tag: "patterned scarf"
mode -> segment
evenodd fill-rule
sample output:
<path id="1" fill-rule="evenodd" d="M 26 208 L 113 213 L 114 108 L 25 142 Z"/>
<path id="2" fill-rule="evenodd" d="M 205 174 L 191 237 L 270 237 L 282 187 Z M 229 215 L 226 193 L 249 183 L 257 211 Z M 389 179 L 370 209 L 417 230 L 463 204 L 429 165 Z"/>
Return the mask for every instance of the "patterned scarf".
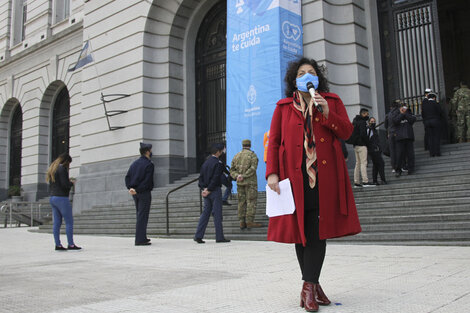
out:
<path id="1" fill-rule="evenodd" d="M 309 177 L 309 185 L 312 190 L 316 186 L 317 161 L 315 146 L 315 137 L 313 131 L 313 124 L 312 120 L 314 108 L 313 109 L 313 104 L 309 105 L 306 104 L 302 96 L 296 91 L 293 95 L 293 104 L 296 109 L 302 112 L 304 119 L 304 147 L 306 154 L 306 171 Z"/>

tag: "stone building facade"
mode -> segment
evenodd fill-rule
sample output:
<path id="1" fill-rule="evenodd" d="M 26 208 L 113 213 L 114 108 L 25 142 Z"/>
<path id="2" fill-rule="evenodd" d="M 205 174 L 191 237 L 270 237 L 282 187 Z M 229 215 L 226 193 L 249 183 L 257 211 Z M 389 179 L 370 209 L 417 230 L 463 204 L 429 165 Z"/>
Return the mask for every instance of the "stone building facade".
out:
<path id="1" fill-rule="evenodd" d="M 138 142 L 145 141 L 153 144 L 153 160 L 156 165 L 155 179 L 160 187 L 197 170 L 197 123 L 196 92 L 200 82 L 196 79 L 197 55 L 196 50 L 201 26 L 219 0 L 8 0 L 0 4 L 0 199 L 5 199 L 8 186 L 20 182 L 27 200 L 34 200 L 47 196 L 47 187 L 44 180 L 47 167 L 59 151 L 68 150 L 73 158 L 71 175 L 78 179 L 73 208 L 78 212 L 95 204 L 115 203 L 129 199 L 122 180 L 128 167 L 138 154 Z M 304 55 L 314 58 L 327 66 L 331 91 L 341 96 L 352 119 L 362 106 L 369 108 L 380 121 L 385 113 L 381 53 L 377 2 L 373 0 L 302 0 L 302 12 Z M 102 94 L 125 94 L 129 97 L 107 104 L 109 110 L 126 110 L 127 113 L 109 117 L 111 125 L 125 127 L 110 132 L 101 99 Z M 71 73 L 67 70 L 76 63 L 83 44 L 89 39 L 95 61 Z M 228 0 L 227 5 L 233 5 L 238 0 Z"/>

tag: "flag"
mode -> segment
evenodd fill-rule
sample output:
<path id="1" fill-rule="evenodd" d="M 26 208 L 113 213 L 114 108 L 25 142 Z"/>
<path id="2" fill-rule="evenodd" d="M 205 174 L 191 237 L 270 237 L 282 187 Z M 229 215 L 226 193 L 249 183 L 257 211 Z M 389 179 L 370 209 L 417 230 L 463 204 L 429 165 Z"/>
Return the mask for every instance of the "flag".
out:
<path id="1" fill-rule="evenodd" d="M 90 40 L 87 40 L 81 51 L 77 62 L 73 67 L 68 69 L 69 72 L 73 71 L 80 68 L 93 61 L 93 58 L 91 54 L 91 47 L 89 41 Z"/>

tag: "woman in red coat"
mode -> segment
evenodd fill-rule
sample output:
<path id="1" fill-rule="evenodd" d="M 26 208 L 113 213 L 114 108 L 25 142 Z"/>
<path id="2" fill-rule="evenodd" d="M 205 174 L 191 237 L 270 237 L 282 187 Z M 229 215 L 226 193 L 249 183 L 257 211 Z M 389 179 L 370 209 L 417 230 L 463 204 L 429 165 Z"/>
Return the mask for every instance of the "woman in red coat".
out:
<path id="1" fill-rule="evenodd" d="M 285 78 L 287 98 L 282 99 L 278 102 L 272 118 L 267 156 L 267 166 L 266 175 L 269 188 L 279 193 L 278 181 L 290 178 L 296 209 L 293 214 L 269 218 L 268 240 L 285 243 L 295 243 L 297 257 L 304 282 L 301 294 L 301 306 L 310 312 L 318 310 L 318 305 L 329 305 L 330 301 L 320 287 L 319 278 L 326 250 L 326 239 L 357 234 L 361 229 L 348 174 L 342 151 L 340 139 L 349 139 L 353 128 L 341 99 L 335 94 L 328 92 L 328 83 L 323 72 L 324 68 L 319 66 L 315 60 L 303 58 L 289 64 Z M 311 81 L 317 91 L 313 99 L 305 86 Z"/>

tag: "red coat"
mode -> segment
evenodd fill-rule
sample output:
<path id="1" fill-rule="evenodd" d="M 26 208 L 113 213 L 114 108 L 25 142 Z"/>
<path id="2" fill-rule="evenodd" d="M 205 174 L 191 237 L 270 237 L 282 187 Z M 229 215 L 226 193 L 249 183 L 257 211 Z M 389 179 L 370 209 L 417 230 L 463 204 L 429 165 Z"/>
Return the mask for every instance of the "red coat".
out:
<path id="1" fill-rule="evenodd" d="M 318 169 L 319 205 L 320 214 L 319 227 L 319 239 L 325 239 L 357 234 L 361 229 L 350 181 L 339 138 L 346 140 L 352 135 L 353 128 L 341 99 L 334 93 L 319 93 L 327 100 L 329 108 L 329 115 L 327 120 L 316 109 L 313 118 L 313 129 L 315 137 Z M 269 219 L 268 234 L 268 240 L 286 243 L 306 243 L 304 232 L 304 201 L 302 165 L 304 135 L 303 118 L 301 112 L 293 107 L 293 98 L 286 98 L 279 101 L 273 115 L 270 130 L 270 135 L 268 147 L 266 177 L 273 173 L 278 174 L 280 180 L 289 178 L 292 186 L 296 210 L 294 214 L 275 217 Z"/>

